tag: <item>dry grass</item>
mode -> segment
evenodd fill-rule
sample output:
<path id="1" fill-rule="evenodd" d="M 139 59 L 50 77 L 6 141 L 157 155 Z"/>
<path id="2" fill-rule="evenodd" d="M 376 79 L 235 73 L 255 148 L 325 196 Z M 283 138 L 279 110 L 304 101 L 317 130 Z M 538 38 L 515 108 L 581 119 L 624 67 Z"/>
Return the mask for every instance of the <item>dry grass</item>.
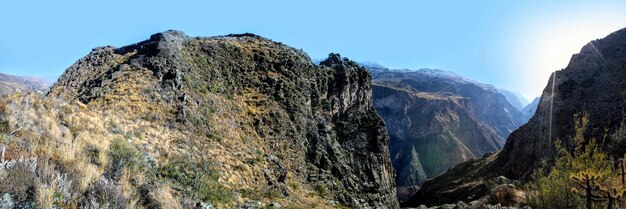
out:
<path id="1" fill-rule="evenodd" d="M 183 207 L 179 200 L 173 195 L 174 191 L 168 186 L 164 185 L 160 187 L 155 191 L 151 191 L 150 194 L 154 200 L 156 200 L 162 208 L 173 209 L 182 209 Z"/>
<path id="2" fill-rule="evenodd" d="M 54 203 L 54 199 L 53 194 L 54 196 L 54 189 L 49 186 L 44 186 L 42 185 L 37 188 L 36 193 L 35 202 L 39 208 L 52 208 Z"/>
<path id="3" fill-rule="evenodd" d="M 256 118 L 266 117 L 273 103 L 258 92 L 248 91 L 241 95 L 233 95 L 231 99 L 220 95 L 209 94 L 219 109 L 208 117 L 214 136 L 206 138 L 195 135 L 185 128 L 172 128 L 167 115 L 173 115 L 173 110 L 152 108 L 160 106 L 149 102 L 139 94 L 143 89 L 131 86 L 118 86 L 119 91 L 138 92 L 114 98 L 105 98 L 86 105 L 74 102 L 70 103 L 33 94 L 15 94 L 0 99 L 0 125 L 3 121 L 7 124 L 1 127 L 0 142 L 7 145 L 7 160 L 23 157 L 33 157 L 39 159 L 40 164 L 37 177 L 41 183 L 36 188 L 35 203 L 45 208 L 56 206 L 71 208 L 85 206 L 87 200 L 102 207 L 111 198 L 118 194 L 128 208 L 142 208 L 146 198 L 155 200 L 163 208 L 182 208 L 194 199 L 170 184 L 157 176 L 148 168 L 140 166 L 133 168 L 124 165 L 120 177 L 114 180 L 114 184 L 102 184 L 101 179 L 106 177 L 114 160 L 110 150 L 114 141 L 123 140 L 136 149 L 140 157 L 149 154 L 155 158 L 161 168 L 174 156 L 191 155 L 195 159 L 205 159 L 212 162 L 219 175 L 216 179 L 208 178 L 207 191 L 218 188 L 229 194 L 233 191 L 273 195 L 245 195 L 224 199 L 212 204 L 220 208 L 231 208 L 246 201 L 278 202 L 282 205 L 316 205 L 320 208 L 330 208 L 329 201 L 314 195 L 314 188 L 306 185 L 305 181 L 290 173 L 287 179 L 289 197 L 262 188 L 266 184 L 263 171 L 271 167 L 262 157 L 272 149 L 268 140 L 255 131 L 254 124 Z M 103 190 L 112 190 L 104 196 L 84 195 Z M 163 120 L 149 120 L 148 114 L 162 115 Z M 147 195 L 140 191 L 147 186 L 153 189 Z M 140 76 L 143 71 L 132 71 L 129 75 Z M 94 108 L 101 105 L 108 108 Z M 145 82 L 136 86 L 146 86 Z M 121 204 L 113 201 L 111 205 Z M 114 190 L 119 187 L 119 194 Z"/>

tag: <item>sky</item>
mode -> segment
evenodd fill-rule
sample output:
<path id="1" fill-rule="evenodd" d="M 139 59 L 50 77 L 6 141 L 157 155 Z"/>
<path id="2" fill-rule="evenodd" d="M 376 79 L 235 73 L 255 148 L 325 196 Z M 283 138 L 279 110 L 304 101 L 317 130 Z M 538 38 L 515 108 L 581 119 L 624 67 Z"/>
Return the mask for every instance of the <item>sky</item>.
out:
<path id="1" fill-rule="evenodd" d="M 551 72 L 564 68 L 573 54 L 589 41 L 600 38 L 626 26 L 626 1 L 578 1 L 574 0 L 534 1 L 511 0 L 457 1 L 442 0 L 424 1 L 347 1 L 257 1 L 193 1 L 185 0 L 167 1 L 151 0 L 64 1 L 0 0 L 0 73 L 42 77 L 50 79 L 63 73 L 66 68 L 97 46 L 122 46 L 145 40 L 152 34 L 170 29 L 182 30 L 191 36 L 210 36 L 250 32 L 302 49 L 314 59 L 322 59 L 333 51 L 356 61 L 378 63 L 387 67 L 407 69 L 434 68 L 452 71 L 474 80 L 519 92 L 529 100 L 540 95 L 546 84 Z"/>

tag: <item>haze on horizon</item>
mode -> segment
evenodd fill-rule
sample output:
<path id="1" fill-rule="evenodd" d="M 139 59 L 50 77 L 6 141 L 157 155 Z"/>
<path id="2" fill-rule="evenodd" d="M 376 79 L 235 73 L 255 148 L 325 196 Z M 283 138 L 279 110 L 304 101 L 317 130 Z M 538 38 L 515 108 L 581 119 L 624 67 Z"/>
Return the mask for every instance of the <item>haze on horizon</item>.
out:
<path id="1" fill-rule="evenodd" d="M 335 52 L 354 60 L 374 62 L 390 68 L 435 68 L 452 71 L 471 79 L 520 92 L 529 100 L 541 94 L 551 72 L 564 68 L 573 54 L 589 41 L 600 38 L 626 26 L 626 1 L 521 1 L 507 0 L 480 4 L 467 1 L 439 1 L 425 2 L 403 1 L 324 1 L 306 2 L 282 1 L 230 1 L 216 2 L 194 1 L 119 1 L 89 2 L 73 0 L 69 1 L 7 1 L 0 3 L 0 16 L 4 30 L 0 35 L 0 73 L 43 77 L 58 76 L 69 66 L 95 47 L 108 45 L 123 46 L 144 40 L 151 34 L 170 29 L 182 30 L 191 36 L 210 36 L 250 32 L 302 49 L 315 59 L 324 58 L 328 53 Z"/>

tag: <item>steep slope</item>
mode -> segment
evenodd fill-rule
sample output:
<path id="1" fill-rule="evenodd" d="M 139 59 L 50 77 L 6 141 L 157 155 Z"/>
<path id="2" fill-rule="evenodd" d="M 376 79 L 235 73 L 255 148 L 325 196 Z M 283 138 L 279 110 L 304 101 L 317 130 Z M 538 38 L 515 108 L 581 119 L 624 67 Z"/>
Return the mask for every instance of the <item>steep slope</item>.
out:
<path id="1" fill-rule="evenodd" d="M 501 175 L 509 178 L 518 179 L 524 177 L 541 164 L 542 159 L 548 160 L 553 159 L 555 154 L 554 145 L 556 139 L 562 139 L 567 147 L 570 142 L 568 136 L 573 134 L 573 117 L 575 113 L 585 112 L 589 114 L 589 122 L 585 135 L 605 143 L 604 147 L 615 153 L 614 158 L 624 153 L 626 146 L 623 140 L 610 137 L 607 141 L 602 141 L 604 134 L 612 135 L 619 129 L 626 107 L 626 84 L 622 81 L 626 80 L 626 29 L 622 29 L 609 35 L 605 38 L 593 41 L 584 46 L 578 54 L 573 55 L 567 67 L 552 74 L 542 95 L 536 112 L 527 124 L 511 134 L 504 148 L 498 155 L 472 162 L 462 164 L 441 176 L 423 184 L 422 188 L 407 205 L 429 204 L 447 202 L 453 202 L 460 199 L 469 199 L 478 198 L 485 193 L 485 181 L 493 177 Z"/>
<path id="2" fill-rule="evenodd" d="M 8 103 L 6 116 L 8 133 L 16 131 L 28 131 L 30 137 L 14 138 L 37 144 L 42 137 L 46 143 L 31 149 L 46 149 L 30 155 L 54 166 L 59 176 L 70 172 L 69 178 L 84 185 L 80 190 L 69 190 L 67 197 L 58 201 L 66 205 L 91 208 L 131 208 L 139 205 L 151 208 L 190 208 L 208 204 L 223 208 L 237 207 L 257 208 L 266 203 L 294 208 L 309 207 L 398 208 L 395 192 L 394 173 L 387 148 L 389 139 L 383 122 L 372 104 L 371 77 L 367 70 L 353 62 L 333 53 L 319 65 L 314 65 L 308 56 L 301 51 L 251 34 L 244 34 L 205 38 L 192 38 L 179 31 L 168 31 L 152 35 L 149 40 L 121 48 L 109 47 L 97 48 L 69 68 L 51 89 L 44 103 L 59 104 L 58 109 L 46 110 L 57 105 L 41 105 L 37 102 Z M 19 116 L 19 104 L 29 105 L 43 117 Z M 71 146 L 69 160 L 63 160 L 67 154 L 56 153 L 64 149 L 49 147 L 59 140 L 61 147 Z M 58 181 L 43 181 L 43 188 L 64 188 Z M 46 126 L 19 125 L 43 119 Z M 60 135 L 37 131 L 50 128 Z M 72 101 L 68 105 L 57 101 Z M 8 101 L 32 100 L 25 98 Z"/>
<path id="3" fill-rule="evenodd" d="M 42 79 L 26 77 L 16 76 L 0 73 L 0 95 L 11 93 L 17 90 L 22 91 L 39 91 L 43 92 L 47 91 L 50 86 L 48 82 Z"/>
<path id="4" fill-rule="evenodd" d="M 540 98 L 538 97 L 536 97 L 532 102 L 524 107 L 521 111 L 524 114 L 530 119 L 535 113 L 538 107 Z"/>
<path id="5" fill-rule="evenodd" d="M 497 91 L 505 97 L 509 103 L 515 107 L 520 111 L 529 103 L 522 95 L 517 92 L 504 89 L 497 89 Z"/>
<path id="6" fill-rule="evenodd" d="M 457 75 L 452 72 L 433 69 L 423 69 L 415 71 L 407 70 L 385 70 L 371 70 L 374 79 L 378 81 L 388 81 L 407 85 L 419 92 L 432 92 L 450 95 L 456 95 L 469 98 L 470 104 L 472 108 L 472 112 L 477 119 L 483 122 L 493 129 L 500 137 L 505 138 L 525 122 L 525 116 L 509 103 L 505 96 L 499 93 L 497 89 L 492 85 L 482 84 Z"/>
<path id="7" fill-rule="evenodd" d="M 418 71 L 402 70 L 391 70 L 375 65 L 366 65 L 372 73 L 375 79 L 374 96 L 374 103 L 379 113 L 385 121 L 391 138 L 390 150 L 394 167 L 397 172 L 396 182 L 398 186 L 398 193 L 400 200 L 406 199 L 425 180 L 439 175 L 456 164 L 472 159 L 480 158 L 487 153 L 500 150 L 504 144 L 504 140 L 512 130 L 522 123 L 524 117 L 492 86 L 478 83 L 446 71 L 423 69 Z"/>
<path id="8" fill-rule="evenodd" d="M 444 95 L 428 92 L 418 92 L 408 86 L 394 83 L 378 82 L 374 84 L 374 101 L 376 108 L 385 121 L 391 138 L 390 149 L 393 165 L 397 172 L 396 182 L 398 187 L 398 195 L 401 200 L 408 198 L 413 192 L 414 188 L 427 179 L 438 175 L 444 172 L 449 168 L 464 161 L 481 157 L 486 153 L 500 150 L 504 144 L 504 140 L 485 124 L 475 119 L 472 112 L 469 99 L 464 97 Z"/>

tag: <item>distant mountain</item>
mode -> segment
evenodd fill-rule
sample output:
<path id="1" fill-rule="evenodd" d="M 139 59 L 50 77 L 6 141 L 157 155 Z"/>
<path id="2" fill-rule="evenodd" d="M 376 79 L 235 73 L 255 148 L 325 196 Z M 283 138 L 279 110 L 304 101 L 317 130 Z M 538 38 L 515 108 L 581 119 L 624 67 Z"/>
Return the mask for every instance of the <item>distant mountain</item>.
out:
<path id="1" fill-rule="evenodd" d="M 404 203 L 406 206 L 433 205 L 475 200 L 489 195 L 488 180 L 502 176 L 511 179 L 526 179 L 545 162 L 551 162 L 557 155 L 556 144 L 559 139 L 561 145 L 570 148 L 575 146 L 571 136 L 576 132 L 573 120 L 575 114 L 586 112 L 588 120 L 584 135 L 586 139 L 594 139 L 616 159 L 623 157 L 626 150 L 626 143 L 623 138 L 623 124 L 626 107 L 626 70 L 626 29 L 621 29 L 602 39 L 592 41 L 585 45 L 578 54 L 574 54 L 566 68 L 553 72 L 547 80 L 547 84 L 538 103 L 535 113 L 528 122 L 510 135 L 501 153 L 458 165 L 441 175 L 422 184 L 420 191 L 408 201 Z"/>
<path id="2" fill-rule="evenodd" d="M 500 150 L 504 144 L 507 136 L 526 121 L 525 116 L 509 103 L 507 99 L 492 85 L 482 84 L 460 76 L 452 72 L 433 69 L 409 70 L 391 70 L 381 66 L 366 65 L 372 74 L 374 79 L 373 96 L 375 107 L 386 122 L 391 141 L 389 146 L 393 164 L 397 174 L 396 183 L 398 187 L 398 195 L 401 200 L 409 197 L 423 181 L 441 174 L 454 165 L 472 159 L 480 158 L 487 153 Z"/>
<path id="3" fill-rule="evenodd" d="M 528 100 L 523 96 L 520 93 L 513 91 L 499 88 L 498 91 L 500 94 L 504 95 L 511 105 L 512 105 L 521 111 L 527 104 L 529 104 Z"/>
<path id="4" fill-rule="evenodd" d="M 521 111 L 524 114 L 529 118 L 531 118 L 535 113 L 540 101 L 540 98 L 538 97 L 536 97 L 532 102 L 524 107 Z"/>
<path id="5" fill-rule="evenodd" d="M 501 137 L 505 138 L 513 131 L 523 124 L 527 119 L 519 110 L 509 103 L 505 96 L 500 93 L 497 88 L 490 84 L 483 84 L 461 76 L 453 72 L 436 69 L 428 69 L 412 70 L 402 69 L 398 70 L 385 68 L 369 68 L 372 66 L 366 65 L 364 66 L 370 70 L 375 81 L 385 81 L 399 83 L 410 86 L 415 90 L 419 92 L 430 92 L 445 95 L 449 95 L 465 97 L 471 99 L 472 111 L 478 118 L 486 123 L 496 131 Z M 499 117 L 493 118 L 494 114 Z"/>
<path id="6" fill-rule="evenodd" d="M 45 92 L 50 88 L 51 84 L 47 81 L 43 79 L 30 77 L 18 76 L 11 75 L 0 73 L 0 95 L 5 94 L 12 93 L 16 91 L 38 91 Z"/>

